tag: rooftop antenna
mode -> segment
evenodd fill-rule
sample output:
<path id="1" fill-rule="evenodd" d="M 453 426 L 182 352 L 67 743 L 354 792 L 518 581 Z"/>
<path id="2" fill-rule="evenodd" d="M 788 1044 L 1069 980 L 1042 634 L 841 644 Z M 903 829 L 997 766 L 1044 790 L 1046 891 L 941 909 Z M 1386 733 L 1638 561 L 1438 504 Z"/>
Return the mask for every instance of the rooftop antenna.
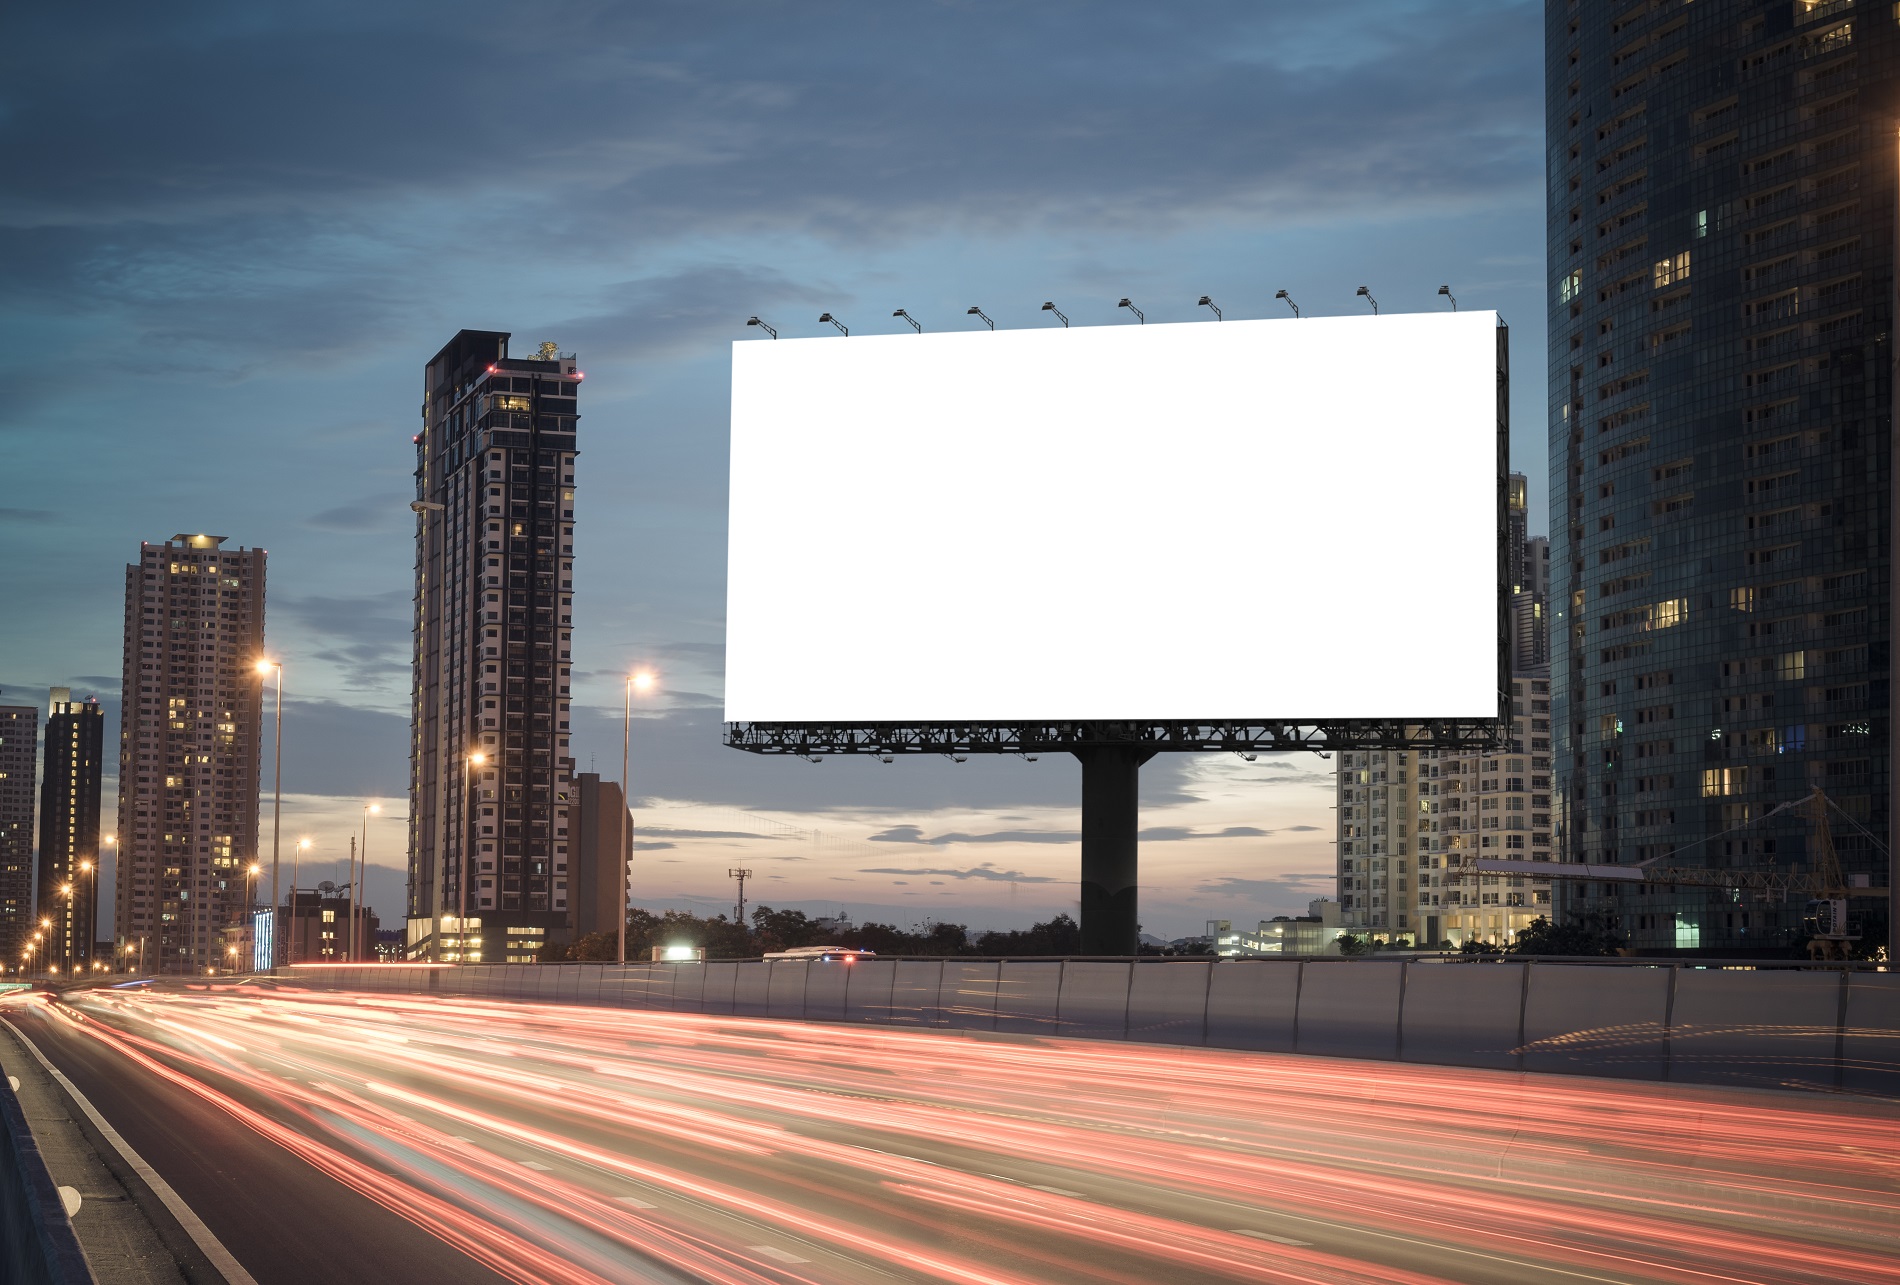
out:
<path id="1" fill-rule="evenodd" d="M 1140 323 L 1145 324 L 1145 316 L 1140 309 L 1133 305 L 1129 298 L 1123 297 L 1118 302 L 1117 307 L 1127 309 L 1135 315 Z"/>
<path id="2" fill-rule="evenodd" d="M 1288 292 L 1284 289 L 1279 289 L 1274 298 L 1285 301 L 1292 310 L 1296 320 L 1300 315 L 1300 311 L 1297 305 L 1291 298 Z"/>
<path id="3" fill-rule="evenodd" d="M 777 330 L 763 321 L 758 316 L 754 315 L 747 319 L 746 325 L 760 327 L 775 341 L 778 337 Z"/>
<path id="4" fill-rule="evenodd" d="M 901 317 L 917 333 L 921 334 L 921 325 L 903 308 L 899 308 L 892 313 L 892 317 Z"/>
<path id="5" fill-rule="evenodd" d="M 1041 306 L 1041 310 L 1052 313 L 1061 323 L 1065 328 L 1069 328 L 1070 324 L 1069 320 L 1052 301 L 1045 301 Z"/>
<path id="6" fill-rule="evenodd" d="M 982 319 L 992 332 L 994 331 L 994 322 L 977 306 L 971 306 L 966 310 L 966 315 L 975 315 Z"/>

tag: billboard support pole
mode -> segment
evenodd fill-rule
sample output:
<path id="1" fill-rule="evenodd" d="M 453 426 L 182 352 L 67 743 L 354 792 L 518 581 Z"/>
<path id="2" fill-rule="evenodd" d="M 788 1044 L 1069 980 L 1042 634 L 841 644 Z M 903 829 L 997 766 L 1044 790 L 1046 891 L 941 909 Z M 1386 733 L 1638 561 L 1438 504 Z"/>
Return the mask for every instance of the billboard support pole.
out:
<path id="1" fill-rule="evenodd" d="M 1139 951 L 1138 876 L 1139 768 L 1154 752 L 1125 745 L 1100 745 L 1072 751 L 1082 765 L 1081 866 L 1081 952 L 1085 955 L 1134 955 Z"/>

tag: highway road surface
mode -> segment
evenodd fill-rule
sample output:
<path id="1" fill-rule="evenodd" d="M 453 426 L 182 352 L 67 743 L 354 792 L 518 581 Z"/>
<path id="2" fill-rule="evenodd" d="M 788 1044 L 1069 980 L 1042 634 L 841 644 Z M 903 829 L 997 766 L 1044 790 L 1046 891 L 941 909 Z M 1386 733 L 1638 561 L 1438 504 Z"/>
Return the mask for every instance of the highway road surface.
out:
<path id="1" fill-rule="evenodd" d="M 1900 1281 L 1900 1108 L 1859 1100 L 1212 1050 L 277 988 L 267 983 L 151 985 L 0 1002 L 0 1013 L 56 1063 L 260 1282 L 717 1282 L 723 1284 L 1325 1282 L 1355 1285 Z"/>

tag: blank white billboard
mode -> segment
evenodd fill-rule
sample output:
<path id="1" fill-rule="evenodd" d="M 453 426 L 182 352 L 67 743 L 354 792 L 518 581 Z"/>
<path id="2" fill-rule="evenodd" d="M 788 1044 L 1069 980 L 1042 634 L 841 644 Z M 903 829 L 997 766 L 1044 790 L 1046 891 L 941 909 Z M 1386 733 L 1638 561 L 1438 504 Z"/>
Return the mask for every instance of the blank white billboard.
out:
<path id="1" fill-rule="evenodd" d="M 1496 717 L 1499 690 L 1497 316 L 1489 312 L 741 341 L 733 346 L 726 719 L 739 722 L 961 722 Z"/>

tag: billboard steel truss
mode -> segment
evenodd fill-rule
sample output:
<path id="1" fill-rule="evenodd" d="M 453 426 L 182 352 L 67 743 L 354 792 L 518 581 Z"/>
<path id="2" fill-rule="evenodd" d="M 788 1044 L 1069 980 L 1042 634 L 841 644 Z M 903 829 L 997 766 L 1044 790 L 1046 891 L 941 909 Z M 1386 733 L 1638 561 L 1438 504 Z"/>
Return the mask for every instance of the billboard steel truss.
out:
<path id="1" fill-rule="evenodd" d="M 1500 720 L 1355 720 L 1178 722 L 1174 721 L 1089 721 L 1054 723 L 910 724 L 820 724 L 728 723 L 724 742 L 730 747 L 760 754 L 798 756 L 860 754 L 877 756 L 1059 753 L 1114 746 L 1147 752 L 1259 752 L 1392 750 L 1497 750 L 1505 748 L 1507 722 Z"/>

